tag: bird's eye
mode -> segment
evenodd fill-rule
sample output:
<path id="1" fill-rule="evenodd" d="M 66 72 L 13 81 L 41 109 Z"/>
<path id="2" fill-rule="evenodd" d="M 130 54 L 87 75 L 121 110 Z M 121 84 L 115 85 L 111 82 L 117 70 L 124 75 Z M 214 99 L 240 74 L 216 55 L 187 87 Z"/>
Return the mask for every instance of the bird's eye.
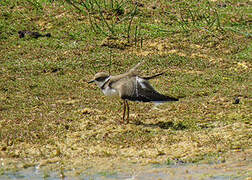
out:
<path id="1" fill-rule="evenodd" d="M 100 78 L 96 78 L 96 81 L 103 81 L 108 77 L 98 77 Z"/>

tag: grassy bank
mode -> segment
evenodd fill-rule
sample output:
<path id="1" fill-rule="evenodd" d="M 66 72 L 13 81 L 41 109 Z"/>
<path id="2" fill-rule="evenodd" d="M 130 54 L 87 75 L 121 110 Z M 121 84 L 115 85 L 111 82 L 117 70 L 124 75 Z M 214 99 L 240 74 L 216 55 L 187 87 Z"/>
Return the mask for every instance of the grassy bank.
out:
<path id="1" fill-rule="evenodd" d="M 185 162 L 196 162 L 205 161 L 209 162 L 223 161 L 236 152 L 244 152 L 251 159 L 252 80 L 251 65 L 251 15 L 249 11 L 251 4 L 247 1 L 203 1 L 197 3 L 193 1 L 180 2 L 166 1 L 145 1 L 141 3 L 126 2 L 121 5 L 112 5 L 110 1 L 99 6 L 93 2 L 93 8 L 82 5 L 58 1 L 36 0 L 38 1 L 1 1 L 0 32 L 0 155 L 5 165 L 1 167 L 3 171 L 7 169 L 26 167 L 38 164 L 42 166 L 53 164 L 58 168 L 78 167 L 89 168 L 94 166 L 98 168 L 117 167 L 126 162 L 143 164 L 154 163 L 174 163 L 178 160 Z M 105 97 L 97 87 L 86 83 L 96 72 L 105 71 L 117 74 L 124 72 L 143 59 L 147 62 L 141 68 L 143 74 L 148 75 L 165 71 L 165 75 L 150 82 L 161 92 L 181 99 L 177 102 L 160 106 L 160 110 L 153 110 L 151 104 L 131 103 L 130 125 L 118 125 L 122 113 L 122 101 Z M 28 35 L 20 39 L 17 32 L 21 30 L 37 31 L 42 34 L 51 33 L 51 37 L 32 38 Z M 239 103 L 234 102 L 238 97 Z"/>

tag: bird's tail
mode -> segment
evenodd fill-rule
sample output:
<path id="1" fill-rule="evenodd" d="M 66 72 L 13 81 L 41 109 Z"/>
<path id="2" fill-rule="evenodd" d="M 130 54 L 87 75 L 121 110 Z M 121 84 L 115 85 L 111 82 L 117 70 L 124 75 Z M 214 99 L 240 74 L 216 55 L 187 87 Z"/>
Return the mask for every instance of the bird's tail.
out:
<path id="1" fill-rule="evenodd" d="M 164 99 L 166 100 L 164 101 L 178 101 L 180 99 L 176 98 L 167 96 L 166 95 Z"/>
<path id="2" fill-rule="evenodd" d="M 159 95 L 163 98 L 153 100 L 152 102 L 155 104 L 155 107 L 159 105 L 164 103 L 169 102 L 179 101 L 179 99 L 172 97 L 166 96 L 161 94 Z"/>
<path id="3" fill-rule="evenodd" d="M 157 92 L 155 92 L 154 94 L 153 92 L 152 99 L 151 101 L 156 102 L 161 102 L 159 103 L 173 101 L 178 101 L 179 99 L 172 97 L 161 94 Z"/>
<path id="4" fill-rule="evenodd" d="M 152 79 L 159 76 L 163 75 L 165 72 L 163 72 L 152 76 L 146 77 L 142 77 L 143 79 L 148 80 Z"/>

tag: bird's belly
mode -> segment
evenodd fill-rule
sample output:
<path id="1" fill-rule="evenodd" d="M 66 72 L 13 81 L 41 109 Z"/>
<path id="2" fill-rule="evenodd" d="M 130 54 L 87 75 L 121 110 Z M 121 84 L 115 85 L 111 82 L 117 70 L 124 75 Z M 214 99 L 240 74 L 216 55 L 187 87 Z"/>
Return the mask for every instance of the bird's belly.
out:
<path id="1" fill-rule="evenodd" d="M 115 89 L 109 88 L 108 87 L 102 90 L 104 94 L 104 95 L 109 96 L 114 96 L 118 95 L 118 93 Z"/>

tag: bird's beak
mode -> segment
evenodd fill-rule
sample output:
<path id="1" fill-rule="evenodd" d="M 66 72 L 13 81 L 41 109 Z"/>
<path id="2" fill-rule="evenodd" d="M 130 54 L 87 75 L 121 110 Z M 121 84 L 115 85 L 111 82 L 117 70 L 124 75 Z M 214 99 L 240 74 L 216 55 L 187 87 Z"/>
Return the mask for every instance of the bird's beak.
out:
<path id="1" fill-rule="evenodd" d="M 89 84 L 94 82 L 96 80 L 92 80 L 87 82 L 89 83 Z"/>

